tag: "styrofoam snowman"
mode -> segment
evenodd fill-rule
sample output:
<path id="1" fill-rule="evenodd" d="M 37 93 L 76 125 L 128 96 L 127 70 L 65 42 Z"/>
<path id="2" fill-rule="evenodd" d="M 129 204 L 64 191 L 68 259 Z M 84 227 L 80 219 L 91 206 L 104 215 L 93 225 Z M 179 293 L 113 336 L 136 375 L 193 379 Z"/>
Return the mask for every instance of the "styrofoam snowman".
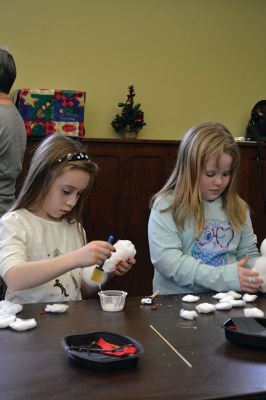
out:
<path id="1" fill-rule="evenodd" d="M 113 246 L 116 250 L 117 251 L 111 253 L 111 257 L 105 261 L 104 265 L 103 266 L 103 270 L 106 272 L 111 272 L 115 266 L 118 260 L 125 260 L 130 257 L 134 257 L 136 254 L 136 250 L 134 244 L 129 240 L 118 240 Z"/>
<path id="2" fill-rule="evenodd" d="M 111 257 L 104 262 L 103 268 L 104 274 L 101 282 L 99 282 L 101 286 L 107 281 L 108 273 L 112 272 L 112 271 L 116 264 L 118 260 L 125 260 L 130 257 L 134 257 L 136 254 L 136 250 L 134 245 L 131 241 L 127 240 L 119 240 L 112 246 L 117 250 L 111 253 Z M 90 286 L 94 287 L 98 286 L 98 282 L 93 281 L 91 278 L 93 271 L 96 266 L 89 267 L 83 268 L 82 273 L 84 281 Z"/>
<path id="3" fill-rule="evenodd" d="M 258 272 L 261 278 L 264 282 L 263 286 L 260 290 L 260 291 L 265 293 L 266 291 L 266 239 L 264 239 L 261 245 L 260 249 L 261 255 L 255 262 L 254 266 L 254 270 Z"/>

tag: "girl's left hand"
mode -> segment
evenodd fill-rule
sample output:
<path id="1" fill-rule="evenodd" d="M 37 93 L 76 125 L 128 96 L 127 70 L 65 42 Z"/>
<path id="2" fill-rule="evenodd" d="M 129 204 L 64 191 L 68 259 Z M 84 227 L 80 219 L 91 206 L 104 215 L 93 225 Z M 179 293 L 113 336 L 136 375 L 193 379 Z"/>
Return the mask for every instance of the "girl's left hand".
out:
<path id="1" fill-rule="evenodd" d="M 126 260 L 119 260 L 114 268 L 112 272 L 119 276 L 121 276 L 127 273 L 132 267 L 136 262 L 136 260 L 132 257 L 131 257 Z"/>

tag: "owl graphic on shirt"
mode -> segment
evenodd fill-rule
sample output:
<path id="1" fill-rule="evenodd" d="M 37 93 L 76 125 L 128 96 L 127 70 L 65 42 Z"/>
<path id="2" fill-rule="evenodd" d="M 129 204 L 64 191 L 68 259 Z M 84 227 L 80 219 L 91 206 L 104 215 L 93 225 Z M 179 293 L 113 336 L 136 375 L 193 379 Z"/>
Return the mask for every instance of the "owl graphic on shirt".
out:
<path id="1" fill-rule="evenodd" d="M 227 264 L 227 254 L 229 246 L 232 241 L 234 237 L 234 231 L 232 226 L 229 220 L 224 221 L 213 219 L 209 219 L 205 225 L 200 234 L 195 240 L 194 245 L 193 243 L 191 254 L 195 259 L 199 259 L 206 264 L 216 266 L 224 265 Z"/>

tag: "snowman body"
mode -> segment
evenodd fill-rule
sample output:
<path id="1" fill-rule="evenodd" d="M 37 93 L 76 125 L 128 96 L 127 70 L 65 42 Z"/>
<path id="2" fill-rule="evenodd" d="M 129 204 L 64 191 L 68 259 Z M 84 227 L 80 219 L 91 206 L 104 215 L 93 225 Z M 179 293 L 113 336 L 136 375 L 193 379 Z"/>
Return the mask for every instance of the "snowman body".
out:
<path id="1" fill-rule="evenodd" d="M 261 292 L 266 293 L 266 239 L 264 239 L 262 243 L 260 248 L 261 256 L 256 259 L 254 266 L 254 270 L 258 272 L 261 278 L 264 282 L 263 286 L 260 290 Z"/>

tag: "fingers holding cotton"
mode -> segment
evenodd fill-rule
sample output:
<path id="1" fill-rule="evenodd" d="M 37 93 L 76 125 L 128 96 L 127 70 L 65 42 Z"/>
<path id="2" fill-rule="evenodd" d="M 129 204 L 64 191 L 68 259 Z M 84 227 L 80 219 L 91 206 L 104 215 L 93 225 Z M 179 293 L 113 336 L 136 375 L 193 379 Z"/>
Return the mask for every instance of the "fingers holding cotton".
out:
<path id="1" fill-rule="evenodd" d="M 113 272 L 117 275 L 121 276 L 128 272 L 132 267 L 135 263 L 136 262 L 134 258 L 130 257 L 132 258 L 130 258 L 126 260 L 122 260 L 122 259 L 118 261 L 116 265 L 112 271 Z"/>
<path id="2" fill-rule="evenodd" d="M 135 262 L 134 258 L 136 254 L 136 250 L 134 245 L 131 241 L 127 240 L 119 240 L 114 244 L 113 248 L 114 247 L 116 251 L 111 253 L 111 257 L 105 261 L 103 268 L 104 272 L 112 272 L 116 269 L 123 274 L 124 273 L 128 271 Z M 119 271 L 119 267 L 120 265 L 120 269 Z"/>
<path id="3" fill-rule="evenodd" d="M 251 270 L 246 268 L 240 267 L 238 266 L 237 268 L 239 279 L 241 290 L 247 292 L 251 293 L 255 293 L 259 290 L 260 290 L 263 284 L 263 280 L 261 278 L 259 273 L 254 269 Z M 259 259 L 257 259 L 256 264 L 257 262 Z M 265 260 L 266 262 L 266 257 Z M 265 266 L 266 268 L 266 263 Z"/>

